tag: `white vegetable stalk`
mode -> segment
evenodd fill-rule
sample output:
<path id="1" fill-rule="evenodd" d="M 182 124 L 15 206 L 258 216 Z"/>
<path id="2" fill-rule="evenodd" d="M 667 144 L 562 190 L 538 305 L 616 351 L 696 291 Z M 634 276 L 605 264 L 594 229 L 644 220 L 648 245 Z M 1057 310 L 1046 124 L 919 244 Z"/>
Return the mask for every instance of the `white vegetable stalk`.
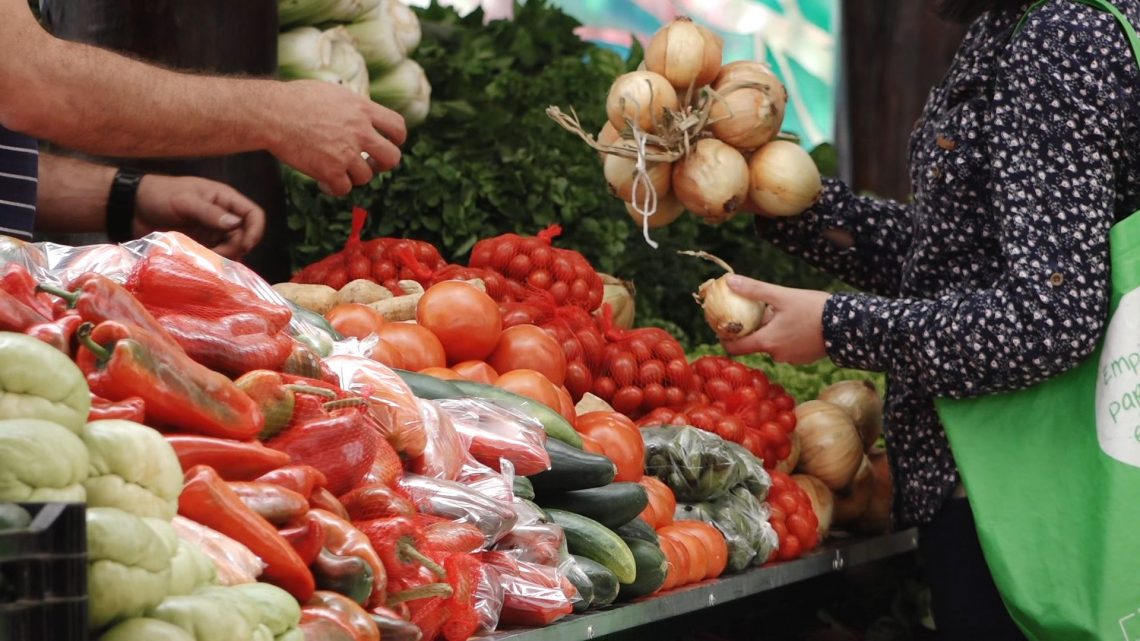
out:
<path id="1" fill-rule="evenodd" d="M 332 40 L 332 52 L 328 69 L 342 79 L 342 84 L 363 97 L 369 97 L 369 77 L 366 63 L 362 55 L 354 46 L 351 37 L 343 26 L 327 30 Z"/>
<path id="2" fill-rule="evenodd" d="M 380 7 L 386 8 L 398 36 L 402 41 L 407 55 L 411 55 L 420 43 L 422 34 L 419 19 L 411 8 L 399 0 L 381 0 Z"/>
<path id="3" fill-rule="evenodd" d="M 389 72 L 374 79 L 371 83 L 371 99 L 403 115 L 408 128 L 419 124 L 426 118 L 430 106 L 431 86 L 422 67 L 411 59 L 405 59 Z"/>
<path id="4" fill-rule="evenodd" d="M 384 2 L 360 21 L 345 26 L 346 31 L 357 49 L 361 52 L 367 64 L 368 70 L 375 75 L 389 71 L 406 58 L 408 52 L 397 31 L 394 23 L 383 10 Z"/>
<path id="5" fill-rule="evenodd" d="M 307 78 L 311 74 L 327 67 L 332 55 L 332 39 L 318 28 L 305 26 L 281 33 L 278 42 L 278 57 L 279 75 L 284 78 Z"/>
<path id="6" fill-rule="evenodd" d="M 311 20 L 322 12 L 329 0 L 278 0 L 278 12 L 279 26 L 284 27 L 314 24 Z"/>

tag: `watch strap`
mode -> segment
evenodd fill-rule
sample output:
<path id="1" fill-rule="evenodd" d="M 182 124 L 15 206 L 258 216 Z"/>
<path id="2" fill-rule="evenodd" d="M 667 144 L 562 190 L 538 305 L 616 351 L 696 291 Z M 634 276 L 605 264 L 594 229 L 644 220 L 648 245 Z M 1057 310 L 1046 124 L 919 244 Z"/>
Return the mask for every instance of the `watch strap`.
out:
<path id="1" fill-rule="evenodd" d="M 113 179 L 106 209 L 106 230 L 109 240 L 116 243 L 125 242 L 133 238 L 132 224 L 134 219 L 136 200 L 139 186 L 144 174 L 128 169 L 119 169 Z"/>

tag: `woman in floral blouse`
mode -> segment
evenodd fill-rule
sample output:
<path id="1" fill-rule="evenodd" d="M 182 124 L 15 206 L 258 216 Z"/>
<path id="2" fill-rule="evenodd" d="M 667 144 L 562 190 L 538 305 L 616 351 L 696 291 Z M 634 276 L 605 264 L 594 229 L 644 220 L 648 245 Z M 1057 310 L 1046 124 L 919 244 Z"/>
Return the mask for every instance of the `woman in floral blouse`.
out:
<path id="1" fill-rule="evenodd" d="M 828 356 L 842 366 L 889 373 L 885 427 L 896 491 L 896 525 L 920 525 L 920 550 L 931 591 L 939 639 L 1022 639 L 1001 603 L 983 559 L 949 445 L 932 403 L 937 396 L 964 397 L 1022 388 L 1074 367 L 1095 348 L 1104 327 L 1109 300 L 1107 234 L 1112 224 L 1140 208 L 1140 94 L 1140 71 L 1123 31 L 1111 15 L 1073 0 L 1049 0 L 1031 12 L 1016 36 L 1013 29 L 1032 3 L 1020 0 L 944 0 L 945 16 L 974 21 L 945 79 L 931 93 L 909 143 L 913 201 L 906 204 L 859 197 L 839 182 L 827 182 L 820 202 L 799 218 L 759 221 L 760 234 L 787 251 L 805 257 L 867 293 L 838 294 L 785 288 L 740 277 L 734 285 L 739 293 L 770 303 L 773 311 L 761 331 L 725 347 L 734 353 L 764 351 L 795 364 Z M 1140 25 L 1140 0 L 1114 0 L 1133 24 Z M 1042 551 L 1043 564 L 1057 551 Z"/>

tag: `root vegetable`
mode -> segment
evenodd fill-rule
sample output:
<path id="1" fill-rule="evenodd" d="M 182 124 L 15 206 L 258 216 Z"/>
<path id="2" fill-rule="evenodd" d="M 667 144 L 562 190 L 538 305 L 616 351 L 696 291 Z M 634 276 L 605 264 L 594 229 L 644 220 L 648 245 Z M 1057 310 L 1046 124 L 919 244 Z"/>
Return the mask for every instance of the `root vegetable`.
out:
<path id="1" fill-rule="evenodd" d="M 801 441 L 801 455 L 798 469 L 817 477 L 833 490 L 839 490 L 849 485 L 858 471 L 863 458 L 862 442 L 850 417 L 840 408 L 827 402 L 814 400 L 796 406 L 796 429 Z"/>
<path id="2" fill-rule="evenodd" d="M 422 294 L 425 290 L 424 286 L 419 282 L 414 280 L 401 280 L 396 283 L 398 287 L 407 294 Z"/>
<path id="3" fill-rule="evenodd" d="M 834 519 L 834 499 L 832 491 L 821 481 L 816 477 L 806 474 L 796 474 L 791 477 L 805 492 L 808 496 L 818 520 L 817 531 L 821 540 L 828 534 Z"/>
<path id="4" fill-rule="evenodd" d="M 779 132 L 783 122 L 787 99 L 786 90 L 776 77 L 764 71 L 762 67 L 739 67 L 723 68 L 712 86 L 717 95 L 710 111 L 710 129 L 716 137 L 732 146 L 742 150 L 754 150 L 772 141 Z"/>
<path id="5" fill-rule="evenodd" d="M 838 382 L 827 387 L 819 395 L 818 399 L 831 403 L 841 408 L 850 416 L 858 431 L 865 451 L 870 449 L 882 434 L 882 402 L 873 384 L 869 381 L 846 380 Z"/>
<path id="6" fill-rule="evenodd" d="M 710 223 L 716 224 L 727 222 L 748 199 L 749 179 L 748 163 L 742 154 L 731 146 L 714 138 L 706 138 L 697 142 L 688 155 L 673 164 L 672 184 L 677 198 L 686 209 Z"/>
<path id="7" fill-rule="evenodd" d="M 892 482 L 888 456 L 884 447 L 874 447 L 866 454 L 872 471 L 873 483 L 871 497 L 868 507 L 861 516 L 852 524 L 851 529 L 859 533 L 870 534 L 882 534 L 891 530 L 892 490 Z"/>
<path id="8" fill-rule="evenodd" d="M 655 132 L 658 125 L 664 122 L 666 110 L 676 111 L 678 107 L 678 101 L 675 89 L 662 75 L 648 71 L 634 71 L 619 76 L 612 85 L 606 103 L 607 116 L 610 123 L 619 131 L 626 128 L 628 119 L 641 130 L 647 132 Z"/>
<path id="9" fill-rule="evenodd" d="M 611 306 L 614 326 L 625 329 L 629 329 L 633 327 L 635 312 L 634 289 L 631 283 L 606 274 L 599 274 L 604 284 L 603 292 L 603 305 L 607 303 Z"/>
<path id="10" fill-rule="evenodd" d="M 338 304 L 338 291 L 325 285 L 315 284 L 303 284 L 286 282 L 273 285 L 273 289 L 286 299 L 300 307 L 314 312 L 323 316 L 328 311 Z"/>
<path id="11" fill-rule="evenodd" d="M 393 297 L 391 291 L 376 282 L 365 279 L 356 279 L 346 284 L 338 293 L 338 303 L 354 303 L 367 304 Z"/>
<path id="12" fill-rule="evenodd" d="M 846 487 L 834 493 L 834 507 L 833 522 L 837 525 L 846 525 L 860 518 L 869 507 L 874 488 L 874 479 L 872 469 L 868 458 L 864 455 L 852 482 Z"/>
<path id="13" fill-rule="evenodd" d="M 423 294 L 421 293 L 408 294 L 377 301 L 367 305 L 380 313 L 387 322 L 414 321 L 418 303 Z"/>
<path id="14" fill-rule="evenodd" d="M 607 121 L 599 132 L 596 138 L 597 142 L 603 145 L 613 146 L 621 140 L 621 135 L 619 130 L 611 123 Z M 599 157 L 603 164 L 607 156 L 606 152 L 598 151 Z"/>
<path id="15" fill-rule="evenodd" d="M 662 75 L 680 93 L 709 84 L 716 78 L 721 66 L 722 47 L 709 30 L 703 29 L 688 17 L 680 17 L 661 28 L 651 39 L 645 51 L 645 63 L 648 70 Z"/>
<path id="16" fill-rule="evenodd" d="M 675 222 L 685 211 L 684 207 L 672 192 L 662 194 L 658 193 L 657 207 L 653 214 L 649 216 L 648 225 L 650 229 L 660 228 Z M 636 211 L 632 203 L 626 202 L 625 207 L 631 218 L 639 227 L 644 224 L 644 216 Z"/>
<path id="17" fill-rule="evenodd" d="M 603 171 L 611 193 L 627 203 L 632 202 L 634 180 L 637 173 L 637 159 L 610 154 L 605 157 L 603 164 Z M 671 185 L 672 163 L 648 162 L 646 166 L 646 170 L 654 190 L 660 201 L 660 196 L 669 192 Z M 637 147 L 633 141 L 622 140 L 614 146 L 626 148 L 636 151 Z M 639 188 L 638 195 L 639 199 L 645 196 L 643 189 Z M 646 151 L 661 151 L 652 149 Z"/>
<path id="18" fill-rule="evenodd" d="M 715 279 L 711 279 L 703 283 L 694 297 L 704 310 L 706 321 L 720 339 L 737 339 L 749 335 L 760 327 L 766 308 L 766 304 L 743 297 L 730 289 L 726 275 Z M 681 254 L 694 256 L 714 262 L 731 274 L 735 273 L 730 265 L 713 255 L 703 252 L 681 251 Z"/>
<path id="19" fill-rule="evenodd" d="M 749 161 L 750 184 L 749 195 L 752 204 L 764 215 L 780 217 L 799 215 L 817 201 L 822 191 L 822 183 L 818 169 L 808 153 L 797 144 L 787 141 L 778 140 L 766 144 L 754 153 Z"/>

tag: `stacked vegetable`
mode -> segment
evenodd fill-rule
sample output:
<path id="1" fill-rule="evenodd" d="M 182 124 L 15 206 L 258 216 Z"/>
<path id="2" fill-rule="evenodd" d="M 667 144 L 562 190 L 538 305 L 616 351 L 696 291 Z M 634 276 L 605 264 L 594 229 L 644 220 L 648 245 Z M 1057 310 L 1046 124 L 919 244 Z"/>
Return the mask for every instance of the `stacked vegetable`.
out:
<path id="1" fill-rule="evenodd" d="M 683 16 L 664 26 L 651 38 L 645 52 L 644 68 L 621 75 L 613 82 L 606 100 L 607 120 L 595 138 L 584 131 L 577 118 L 551 106 L 547 114 L 600 152 L 611 193 L 625 202 L 630 216 L 647 230 L 673 223 L 686 209 L 710 224 L 722 224 L 743 210 L 768 216 L 799 215 L 819 197 L 821 178 L 809 155 L 796 143 L 779 138 L 788 97 L 784 86 L 766 65 L 746 60 L 722 65 L 723 39 L 701 25 Z"/>
<path id="2" fill-rule="evenodd" d="M 420 42 L 421 32 L 419 22 L 413 11 L 399 0 L 279 0 L 279 22 L 283 30 L 279 37 L 278 50 L 279 75 L 286 79 L 312 78 L 340 84 L 403 115 L 409 127 L 419 124 L 426 118 L 430 104 L 431 86 L 422 68 L 409 57 Z"/>

